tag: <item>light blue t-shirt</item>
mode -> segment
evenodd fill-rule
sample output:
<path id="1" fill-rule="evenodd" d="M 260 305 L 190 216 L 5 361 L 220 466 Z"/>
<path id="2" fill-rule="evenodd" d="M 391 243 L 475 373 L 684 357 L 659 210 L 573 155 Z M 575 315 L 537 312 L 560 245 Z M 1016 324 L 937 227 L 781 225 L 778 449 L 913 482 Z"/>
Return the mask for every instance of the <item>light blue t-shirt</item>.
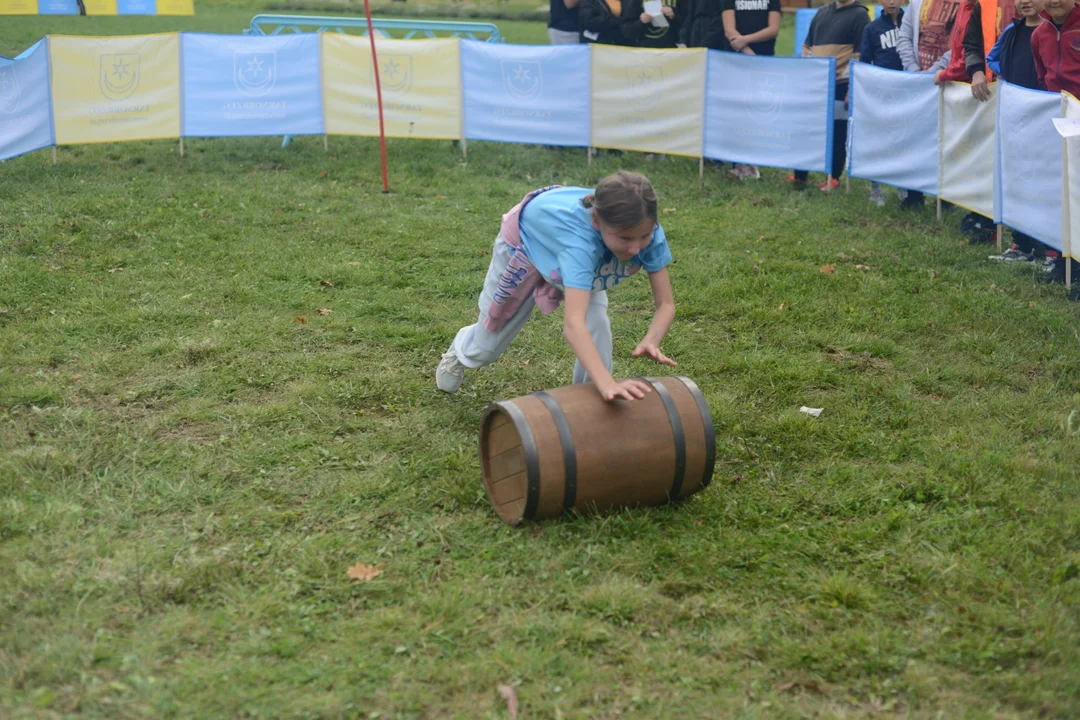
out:
<path id="1" fill-rule="evenodd" d="M 526 255 L 544 278 L 558 287 L 597 291 L 608 290 L 643 267 L 649 272 L 656 272 L 666 267 L 673 260 L 662 228 L 658 223 L 650 244 L 627 263 L 623 263 L 604 245 L 599 232 L 592 226 L 592 210 L 584 207 L 580 201 L 594 190 L 578 187 L 565 187 L 546 191 L 532 199 L 522 210 L 519 223 L 520 232 Z"/>

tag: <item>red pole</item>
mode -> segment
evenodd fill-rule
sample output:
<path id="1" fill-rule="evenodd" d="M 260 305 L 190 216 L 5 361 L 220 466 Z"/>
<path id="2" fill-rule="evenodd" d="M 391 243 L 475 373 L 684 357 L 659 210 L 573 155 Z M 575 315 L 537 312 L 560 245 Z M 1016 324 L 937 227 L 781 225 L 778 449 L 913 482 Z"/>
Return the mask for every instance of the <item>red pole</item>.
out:
<path id="1" fill-rule="evenodd" d="M 375 37 L 373 29 L 369 0 L 364 0 L 364 4 L 372 55 L 377 96 L 379 122 L 382 174 L 384 193 L 389 193 L 386 145 L 380 75 L 376 52 Z"/>

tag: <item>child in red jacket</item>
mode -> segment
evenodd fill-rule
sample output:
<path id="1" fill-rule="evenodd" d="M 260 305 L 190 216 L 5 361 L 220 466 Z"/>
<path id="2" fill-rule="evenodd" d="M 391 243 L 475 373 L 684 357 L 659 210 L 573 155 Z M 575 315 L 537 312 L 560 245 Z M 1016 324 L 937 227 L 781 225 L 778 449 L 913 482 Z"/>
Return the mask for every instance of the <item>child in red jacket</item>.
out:
<path id="1" fill-rule="evenodd" d="M 1048 21 L 1035 30 L 1031 39 L 1038 79 L 1041 86 L 1052 92 L 1065 91 L 1080 99 L 1080 9 L 1076 8 L 1075 0 L 1047 0 L 1042 16 Z"/>

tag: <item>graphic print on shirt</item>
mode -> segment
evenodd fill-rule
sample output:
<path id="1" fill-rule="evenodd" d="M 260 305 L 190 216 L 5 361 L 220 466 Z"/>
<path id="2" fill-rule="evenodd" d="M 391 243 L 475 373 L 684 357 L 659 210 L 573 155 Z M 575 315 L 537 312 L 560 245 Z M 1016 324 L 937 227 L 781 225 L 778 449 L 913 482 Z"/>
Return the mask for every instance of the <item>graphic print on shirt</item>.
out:
<path id="1" fill-rule="evenodd" d="M 960 5 L 957 0 L 926 0 L 920 9 L 919 28 L 919 45 L 917 49 L 918 61 L 922 70 L 926 71 L 948 51 L 952 21 L 956 18 Z"/>

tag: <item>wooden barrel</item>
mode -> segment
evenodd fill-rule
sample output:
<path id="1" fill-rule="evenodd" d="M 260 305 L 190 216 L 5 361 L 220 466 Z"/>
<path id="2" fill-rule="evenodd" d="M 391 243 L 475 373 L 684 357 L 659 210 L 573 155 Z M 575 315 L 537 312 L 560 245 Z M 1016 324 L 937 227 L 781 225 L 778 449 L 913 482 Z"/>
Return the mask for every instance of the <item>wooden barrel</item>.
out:
<path id="1" fill-rule="evenodd" d="M 687 497 L 709 485 L 715 464 L 715 433 L 708 405 L 696 384 L 685 377 L 641 378 L 655 389 L 642 400 L 605 402 L 592 384 L 572 385 L 488 405 L 481 422 L 480 453 L 485 487 L 501 519 L 514 526 L 525 520 L 548 518 L 570 511 L 600 511 L 612 508 L 662 504 Z"/>

